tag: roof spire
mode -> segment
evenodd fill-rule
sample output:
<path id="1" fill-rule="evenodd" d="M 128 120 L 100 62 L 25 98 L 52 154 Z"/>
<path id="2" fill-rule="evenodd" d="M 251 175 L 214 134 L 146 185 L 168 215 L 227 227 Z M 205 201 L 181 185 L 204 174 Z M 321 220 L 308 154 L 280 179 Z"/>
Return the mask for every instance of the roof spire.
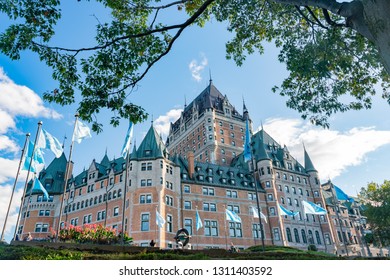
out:
<path id="1" fill-rule="evenodd" d="M 211 68 L 209 68 L 209 80 L 210 86 L 212 83 L 212 77 L 211 72 Z"/>
<path id="2" fill-rule="evenodd" d="M 185 100 L 184 106 L 184 110 L 187 106 L 186 99 L 186 95 L 184 95 L 184 102 Z"/>
<path id="3" fill-rule="evenodd" d="M 304 143 L 303 142 L 304 152 L 304 162 L 306 171 L 308 172 L 312 171 L 317 172 L 317 171 L 314 166 L 309 156 L 309 155 L 306 150 Z"/>

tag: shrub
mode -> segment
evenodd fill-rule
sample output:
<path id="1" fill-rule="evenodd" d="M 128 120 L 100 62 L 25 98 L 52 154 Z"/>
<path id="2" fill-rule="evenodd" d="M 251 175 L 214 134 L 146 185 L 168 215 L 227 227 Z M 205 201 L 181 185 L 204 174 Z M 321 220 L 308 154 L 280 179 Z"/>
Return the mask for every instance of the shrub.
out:
<path id="1" fill-rule="evenodd" d="M 310 244 L 308 247 L 308 251 L 317 251 L 318 250 L 316 246 L 314 244 Z"/>
<path id="2" fill-rule="evenodd" d="M 69 241 L 79 243 L 84 243 L 107 244 L 116 244 L 121 242 L 122 237 L 122 233 L 117 231 L 116 229 L 105 227 L 100 224 L 87 224 L 82 227 L 70 225 L 60 231 L 59 235 L 59 239 L 64 242 Z M 133 239 L 125 233 L 124 237 L 123 237 L 125 244 L 131 243 Z"/>

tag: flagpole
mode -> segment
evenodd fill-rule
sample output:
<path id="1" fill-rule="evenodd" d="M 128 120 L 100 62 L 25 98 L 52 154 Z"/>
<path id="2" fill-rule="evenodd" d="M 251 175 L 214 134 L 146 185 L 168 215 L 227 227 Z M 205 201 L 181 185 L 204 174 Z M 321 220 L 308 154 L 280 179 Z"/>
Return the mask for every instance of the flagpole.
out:
<path id="1" fill-rule="evenodd" d="M 13 238 L 15 239 L 18 229 L 20 221 L 20 218 L 24 203 L 25 199 L 26 192 L 27 188 L 30 171 L 34 158 L 36 147 L 36 143 L 37 143 L 41 128 L 42 124 L 42 121 L 38 121 L 38 126 L 33 148 L 32 155 L 29 165 L 28 172 L 27 170 L 27 175 L 24 187 L 20 206 L 16 224 Z M 22 232 L 21 232 L 23 235 L 24 228 L 22 228 Z"/>
<path id="2" fill-rule="evenodd" d="M 344 239 L 343 230 L 343 224 L 341 219 L 340 221 L 340 219 L 337 207 L 340 209 L 340 203 L 335 194 L 335 192 L 334 188 L 333 183 L 330 183 L 331 192 L 332 194 L 333 200 L 336 205 L 335 206 L 335 210 L 337 218 L 337 223 L 335 224 L 339 223 L 339 225 L 341 232 L 341 236 L 347 256 L 349 256 L 347 245 Z M 337 224 L 336 226 L 336 232 L 337 230 Z M 346 238 L 346 234 L 345 232 L 345 236 Z M 340 222 L 341 221 L 341 224 Z"/>
<path id="3" fill-rule="evenodd" d="M 22 162 L 24 155 L 26 151 L 26 147 L 30 136 L 30 133 L 27 133 L 26 136 L 25 142 L 23 147 L 19 163 L 17 172 L 13 186 L 9 203 L 5 219 L 4 224 L 2 231 L 0 241 L 4 240 L 4 233 L 5 231 L 8 218 L 10 209 L 12 202 L 16 186 L 19 175 Z"/>
<path id="4" fill-rule="evenodd" d="M 249 149 L 250 154 L 250 158 L 253 166 L 253 175 L 255 186 L 256 202 L 259 219 L 260 231 L 261 235 L 262 249 L 263 253 L 265 251 L 264 232 L 263 226 L 261 218 L 261 213 L 259 199 L 259 195 L 258 186 L 256 178 L 257 165 L 255 160 L 254 159 L 253 153 L 251 145 L 251 138 L 248 123 L 248 118 L 246 121 L 246 131 L 247 129 L 246 135 L 248 139 L 246 139 L 246 143 L 247 142 L 245 146 L 249 145 L 249 147 L 245 147 L 245 149 Z M 244 162 L 245 160 L 245 155 L 244 157 Z"/>
<path id="5" fill-rule="evenodd" d="M 129 154 L 129 150 L 128 149 L 125 159 L 125 177 L 124 192 L 123 197 L 122 216 L 122 241 L 121 239 L 122 245 L 124 245 L 124 241 L 125 227 L 124 223 L 125 219 L 125 208 L 126 204 L 127 186 L 128 175 L 127 177 L 128 168 Z M 131 141 L 129 146 L 130 148 L 131 146 Z"/>
<path id="6" fill-rule="evenodd" d="M 264 233 L 263 226 L 261 218 L 260 204 L 259 201 L 259 195 L 257 182 L 255 174 L 254 173 L 255 188 L 256 199 L 257 209 L 259 217 L 260 230 L 261 234 L 262 249 L 263 253 L 265 250 Z M 252 150 L 251 151 L 252 162 L 253 164 L 253 159 Z M 255 171 L 255 168 L 254 169 Z"/>
<path id="7" fill-rule="evenodd" d="M 198 219 L 200 219 L 199 215 L 198 214 L 198 207 L 196 204 L 196 215 L 195 219 L 196 235 L 196 247 L 198 251 L 199 248 L 198 233 Z"/>
<path id="8" fill-rule="evenodd" d="M 67 186 L 67 182 L 69 178 L 69 172 L 71 161 L 72 154 L 73 150 L 74 141 L 74 137 L 72 137 L 67 165 L 66 166 L 64 182 L 64 185 L 62 197 L 60 196 L 61 203 L 60 204 L 60 210 L 58 219 L 57 223 L 56 232 L 56 239 L 54 240 L 58 241 L 58 237 L 60 230 L 62 216 L 63 210 L 63 205 L 64 203 Z M 75 121 L 72 135 L 74 135 L 75 130 L 77 122 L 79 115 L 77 112 L 75 115 Z"/>
<path id="9" fill-rule="evenodd" d="M 27 207 L 26 212 L 27 214 L 29 210 L 30 204 L 30 202 L 31 198 L 33 189 L 35 185 L 35 182 L 36 172 L 34 172 L 33 180 L 32 183 L 28 198 L 27 203 Z M 26 213 L 26 216 L 23 221 L 23 229 L 25 226 L 26 221 L 27 215 Z"/>

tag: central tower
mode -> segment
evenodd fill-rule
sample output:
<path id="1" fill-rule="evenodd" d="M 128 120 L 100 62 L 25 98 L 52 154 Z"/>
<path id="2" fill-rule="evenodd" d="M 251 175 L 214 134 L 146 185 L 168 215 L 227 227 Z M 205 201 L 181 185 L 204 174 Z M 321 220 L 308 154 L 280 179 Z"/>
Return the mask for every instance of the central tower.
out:
<path id="1" fill-rule="evenodd" d="M 231 160 L 243 151 L 243 146 L 245 138 L 245 121 L 249 116 L 244 104 L 244 112 L 242 116 L 229 101 L 226 95 L 222 95 L 210 79 L 209 85 L 187 106 L 186 105 L 179 119 L 175 122 L 170 124 L 170 129 L 166 145 L 172 155 L 177 154 L 186 157 L 188 152 L 192 151 L 196 161 L 203 162 L 208 162 L 223 165 L 230 165 Z"/>

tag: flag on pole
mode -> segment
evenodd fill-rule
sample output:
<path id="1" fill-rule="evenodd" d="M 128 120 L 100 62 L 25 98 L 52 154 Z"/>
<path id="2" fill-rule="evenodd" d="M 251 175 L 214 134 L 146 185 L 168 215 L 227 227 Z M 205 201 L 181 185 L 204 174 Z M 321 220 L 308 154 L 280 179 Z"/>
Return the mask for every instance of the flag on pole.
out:
<path id="1" fill-rule="evenodd" d="M 45 162 L 43 156 L 42 151 L 38 148 L 37 147 L 34 152 L 34 144 L 30 140 L 27 146 L 26 144 L 26 150 L 23 163 L 22 170 L 29 170 L 32 172 L 38 173 L 42 168 Z"/>
<path id="2" fill-rule="evenodd" d="M 226 209 L 226 220 L 232 221 L 233 222 L 237 222 L 241 223 L 241 218 L 234 212 L 228 209 Z"/>
<path id="3" fill-rule="evenodd" d="M 244 161 L 246 162 L 250 160 L 251 160 L 252 156 L 251 151 L 250 141 L 251 141 L 250 137 L 250 133 L 249 128 L 248 117 L 246 120 L 246 132 L 245 136 L 244 153 Z"/>
<path id="4" fill-rule="evenodd" d="M 45 130 L 43 128 L 38 141 L 38 144 L 37 144 L 40 149 L 49 149 L 55 154 L 56 158 L 60 157 L 63 152 L 63 148 L 61 144 L 58 139 L 54 137 L 49 133 Z"/>
<path id="5" fill-rule="evenodd" d="M 77 119 L 76 122 L 74 132 L 72 138 L 72 142 L 75 141 L 79 143 L 80 144 L 83 139 L 92 137 L 91 134 L 89 127 Z"/>
<path id="6" fill-rule="evenodd" d="M 160 227 L 158 228 L 162 228 L 163 227 L 165 223 L 165 219 L 161 216 L 157 210 L 156 208 L 156 224 Z"/>
<path id="7" fill-rule="evenodd" d="M 197 231 L 204 226 L 203 225 L 203 224 L 197 209 L 196 210 L 196 229 Z"/>
<path id="8" fill-rule="evenodd" d="M 252 206 L 251 206 L 254 219 L 255 218 L 259 218 L 258 212 L 257 209 L 256 209 Z M 261 218 L 265 220 L 266 224 L 267 222 L 267 217 L 260 211 Z"/>
<path id="9" fill-rule="evenodd" d="M 46 190 L 36 176 L 34 181 L 32 190 L 34 191 L 35 190 L 43 192 L 45 198 L 48 199 L 49 197 L 47 190 Z"/>
<path id="10" fill-rule="evenodd" d="M 323 208 L 319 206 L 312 202 L 306 201 L 303 200 L 302 203 L 305 214 L 322 215 L 323 215 L 327 214 L 327 211 Z"/>
<path id="11" fill-rule="evenodd" d="M 350 197 L 345 193 L 338 187 L 335 185 L 333 185 L 335 190 L 337 199 L 342 200 L 344 200 L 352 202 L 354 201 L 354 199 Z"/>
<path id="12" fill-rule="evenodd" d="M 126 157 L 130 150 L 131 141 L 133 134 L 133 123 L 130 121 L 128 130 L 126 136 L 125 141 L 123 146 L 122 151 L 121 153 L 123 158 L 127 158 Z"/>
<path id="13" fill-rule="evenodd" d="M 279 208 L 280 212 L 279 216 L 280 215 L 285 215 L 293 217 L 294 216 L 298 215 L 299 214 L 298 210 L 297 212 L 295 212 L 291 210 L 289 210 L 282 206 L 278 203 L 277 204 Z"/>

